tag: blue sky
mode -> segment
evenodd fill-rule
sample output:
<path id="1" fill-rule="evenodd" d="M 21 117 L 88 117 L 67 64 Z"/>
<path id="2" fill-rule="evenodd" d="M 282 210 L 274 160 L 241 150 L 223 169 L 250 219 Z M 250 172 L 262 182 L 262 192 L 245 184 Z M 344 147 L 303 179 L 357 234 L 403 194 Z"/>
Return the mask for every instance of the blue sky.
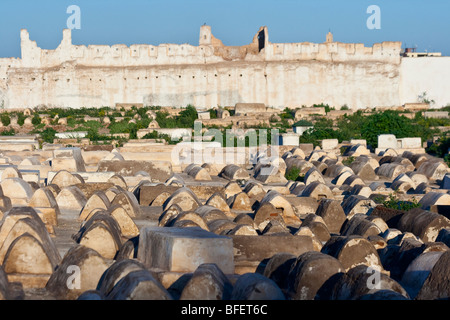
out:
<path id="1" fill-rule="evenodd" d="M 20 57 L 20 29 L 24 28 L 29 31 L 31 40 L 35 40 L 40 48 L 55 49 L 61 41 L 63 29 L 67 27 L 67 20 L 71 14 L 65 13 L 69 5 L 78 5 L 81 10 L 81 30 L 72 30 L 72 43 L 85 45 L 94 44 L 134 44 L 187 43 L 198 46 L 199 28 L 205 23 L 212 27 L 213 34 L 227 45 L 242 45 L 250 43 L 261 25 L 269 28 L 269 42 L 324 42 L 326 33 L 331 29 L 335 41 L 363 43 L 368 46 L 384 41 L 401 41 L 404 47 L 416 47 L 421 51 L 439 51 L 446 55 L 450 55 L 450 1 L 446 0 L 304 0 L 229 0 L 225 1 L 207 0 L 83 0 L 0 0 L 0 57 Z M 378 5 L 381 10 L 381 30 L 369 30 L 365 24 L 370 15 L 366 11 L 369 5 Z"/>

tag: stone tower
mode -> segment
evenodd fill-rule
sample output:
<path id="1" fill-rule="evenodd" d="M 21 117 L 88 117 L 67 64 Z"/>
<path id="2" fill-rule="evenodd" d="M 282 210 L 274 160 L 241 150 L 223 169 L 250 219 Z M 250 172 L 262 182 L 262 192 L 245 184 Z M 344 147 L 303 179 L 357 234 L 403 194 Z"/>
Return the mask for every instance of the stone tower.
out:
<path id="1" fill-rule="evenodd" d="M 333 41 L 333 34 L 331 32 L 327 32 L 329 33 L 326 35 L 326 43 L 332 43 Z"/>
<path id="2" fill-rule="evenodd" d="M 70 47 L 72 44 L 72 36 L 71 29 L 63 29 L 63 38 L 61 44 L 62 46 L 66 47 Z"/>
<path id="3" fill-rule="evenodd" d="M 211 45 L 212 43 L 212 38 L 211 27 L 207 25 L 203 25 L 202 27 L 201 25 L 200 31 L 199 44 L 200 46 L 205 45 Z"/>

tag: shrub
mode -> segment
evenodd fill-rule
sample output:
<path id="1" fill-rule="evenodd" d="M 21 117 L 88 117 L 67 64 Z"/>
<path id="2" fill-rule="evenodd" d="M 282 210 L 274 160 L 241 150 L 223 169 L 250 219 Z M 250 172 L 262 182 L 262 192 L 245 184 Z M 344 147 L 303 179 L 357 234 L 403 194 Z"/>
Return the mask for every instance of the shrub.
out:
<path id="1" fill-rule="evenodd" d="M 332 109 L 328 106 L 330 105 L 326 104 L 320 103 L 322 104 L 315 104 L 311 107 L 315 108 L 319 108 L 323 107 L 324 108 L 326 113 L 330 112 Z"/>
<path id="2" fill-rule="evenodd" d="M 410 201 L 401 201 L 396 194 L 391 193 L 387 199 L 381 202 L 384 207 L 398 210 L 407 211 L 411 210 L 411 209 L 420 207 L 420 205 L 416 199 L 414 198 Z"/>
<path id="3" fill-rule="evenodd" d="M 281 120 L 294 119 L 294 111 L 291 109 L 286 107 L 280 115 Z"/>
<path id="4" fill-rule="evenodd" d="M 198 118 L 198 114 L 196 108 L 193 106 L 189 105 L 180 112 L 178 117 L 175 118 L 170 116 L 167 111 L 160 111 L 156 112 L 156 120 L 161 128 L 193 128 L 195 120 L 199 119 Z"/>
<path id="5" fill-rule="evenodd" d="M 128 110 L 126 111 L 124 116 L 126 117 L 130 117 L 131 118 L 136 114 L 136 110 L 130 109 L 132 110 Z"/>
<path id="6" fill-rule="evenodd" d="M 137 129 L 138 131 L 137 125 L 133 123 L 129 123 L 129 138 L 132 139 L 138 139 L 137 134 Z"/>
<path id="7" fill-rule="evenodd" d="M 78 124 L 77 123 L 76 119 L 71 116 L 68 116 L 67 119 L 67 126 L 72 128 L 76 128 L 74 127 Z"/>
<path id="8" fill-rule="evenodd" d="M 7 113 L 5 112 L 1 114 L 0 119 L 3 125 L 6 126 L 10 125 L 11 121 L 10 119 L 10 115 Z"/>
<path id="9" fill-rule="evenodd" d="M 346 159 L 341 162 L 346 166 L 350 166 L 355 160 L 355 157 L 351 156 Z"/>
<path id="10" fill-rule="evenodd" d="M 450 147 L 450 137 L 447 136 L 450 132 L 446 132 L 442 134 L 441 135 L 436 142 L 431 145 L 427 150 L 427 152 L 442 158 L 446 156 Z"/>
<path id="11" fill-rule="evenodd" d="M 435 103 L 435 100 L 429 98 L 427 93 L 426 91 L 424 92 L 418 96 L 418 98 L 419 102 L 423 103 L 427 103 L 427 104 L 431 105 Z"/>
<path id="12" fill-rule="evenodd" d="M 109 126 L 109 129 L 111 134 L 122 133 L 129 133 L 129 124 L 127 120 L 121 120 L 123 121 L 111 123 Z"/>
<path id="13" fill-rule="evenodd" d="M 165 134 L 161 134 L 156 131 L 153 131 L 146 134 L 141 138 L 144 139 L 163 139 L 170 144 L 176 144 L 179 142 L 177 141 L 172 141 L 171 137 L 169 135 Z"/>
<path id="14" fill-rule="evenodd" d="M 450 104 L 448 104 L 444 107 L 440 108 L 440 111 L 445 111 L 450 112 Z"/>
<path id="15" fill-rule="evenodd" d="M 148 133 L 143 136 L 142 139 L 155 139 L 159 138 L 159 135 L 157 131 L 152 131 Z"/>
<path id="16" fill-rule="evenodd" d="M 53 143 L 53 141 L 57 132 L 56 130 L 50 127 L 48 127 L 46 128 L 40 132 L 40 135 L 43 141 L 49 143 Z"/>
<path id="17" fill-rule="evenodd" d="M 426 118 L 424 117 L 422 112 L 416 112 L 414 119 L 415 122 L 419 125 L 425 128 L 427 128 L 439 126 L 449 126 L 450 124 L 450 119 L 448 118 Z"/>
<path id="18" fill-rule="evenodd" d="M 326 139 L 336 139 L 340 140 L 340 132 L 336 130 L 332 129 L 333 125 L 333 121 L 331 119 L 327 119 L 323 117 L 319 117 L 315 123 L 313 128 L 306 131 L 300 137 L 300 143 L 313 143 L 314 146 L 319 146 L 321 140 Z"/>
<path id="19" fill-rule="evenodd" d="M 88 120 L 90 121 L 86 121 L 83 125 L 83 129 L 84 128 L 87 130 L 92 129 L 97 130 L 103 127 L 102 123 L 92 120 Z"/>
<path id="20" fill-rule="evenodd" d="M 40 124 L 41 123 L 41 119 L 38 113 L 35 113 L 33 117 L 32 118 L 32 124 L 35 125 L 35 126 Z"/>
<path id="21" fill-rule="evenodd" d="M 24 120 L 25 122 L 26 117 L 23 113 L 19 113 L 18 115 L 18 119 L 17 122 L 19 126 L 23 126 L 24 124 Z"/>
<path id="22" fill-rule="evenodd" d="M 156 114 L 156 119 L 155 119 L 160 127 L 161 128 L 176 128 L 177 124 L 176 119 L 173 118 L 169 116 L 168 112 L 164 111 L 157 111 Z"/>
<path id="23" fill-rule="evenodd" d="M 282 118 L 281 123 L 279 123 L 276 127 L 276 129 L 279 129 L 280 133 L 285 133 L 288 131 L 285 129 L 288 129 L 292 127 L 289 123 L 287 119 L 283 119 Z"/>
<path id="24" fill-rule="evenodd" d="M 270 119 L 269 117 L 269 121 L 270 123 L 274 123 L 278 122 L 277 116 L 275 115 L 271 115 Z"/>
<path id="25" fill-rule="evenodd" d="M 301 177 L 299 177 L 300 173 L 300 168 L 296 167 L 293 167 L 288 170 L 287 170 L 285 174 L 285 178 L 288 180 L 295 181 Z"/>
<path id="26" fill-rule="evenodd" d="M 16 133 L 14 129 L 12 128 L 9 130 L 5 130 L 0 133 L 1 136 L 14 136 Z"/>
<path id="27" fill-rule="evenodd" d="M 60 118 L 67 117 L 71 116 L 75 118 L 78 116 L 82 116 L 83 117 L 87 115 L 91 117 L 101 117 L 105 116 L 107 112 L 113 110 L 109 107 L 103 106 L 105 107 L 97 108 L 87 108 L 85 107 L 77 109 L 73 108 L 52 108 L 48 110 L 47 111 L 51 118 L 54 118 L 57 114 Z"/>
<path id="28" fill-rule="evenodd" d="M 213 109 L 209 109 L 210 119 L 216 119 L 217 117 L 217 111 Z"/>
<path id="29" fill-rule="evenodd" d="M 41 123 L 37 125 L 34 127 L 37 131 L 38 130 L 43 129 L 45 127 L 45 123 Z"/>
<path id="30" fill-rule="evenodd" d="M 450 155 L 448 154 L 446 155 L 445 155 L 443 159 L 444 159 L 444 160 L 448 167 L 449 166 L 450 168 Z"/>
<path id="31" fill-rule="evenodd" d="M 137 129 L 144 129 L 148 128 L 149 125 L 151 121 L 151 120 L 148 116 L 139 120 L 137 120 L 136 125 Z"/>

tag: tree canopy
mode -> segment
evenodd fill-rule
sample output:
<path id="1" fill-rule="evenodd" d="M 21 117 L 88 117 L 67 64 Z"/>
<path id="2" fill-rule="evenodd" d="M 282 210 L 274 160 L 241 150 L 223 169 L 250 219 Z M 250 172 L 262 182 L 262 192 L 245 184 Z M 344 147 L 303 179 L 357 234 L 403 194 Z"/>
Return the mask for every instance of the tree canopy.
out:
<path id="1" fill-rule="evenodd" d="M 371 147 L 376 148 L 378 143 L 378 135 L 383 134 L 394 134 L 397 138 L 414 137 L 421 137 L 423 141 L 431 137 L 435 131 L 420 122 L 423 118 L 417 117 L 413 119 L 408 118 L 396 111 L 388 110 L 378 112 L 365 116 L 360 110 L 350 115 L 345 115 L 337 121 L 337 125 L 334 129 L 332 119 L 321 118 L 316 121 L 313 128 L 305 132 L 300 138 L 300 142 L 305 143 L 312 143 L 319 146 L 320 140 L 327 139 L 338 139 L 340 142 L 352 139 L 365 139 Z"/>

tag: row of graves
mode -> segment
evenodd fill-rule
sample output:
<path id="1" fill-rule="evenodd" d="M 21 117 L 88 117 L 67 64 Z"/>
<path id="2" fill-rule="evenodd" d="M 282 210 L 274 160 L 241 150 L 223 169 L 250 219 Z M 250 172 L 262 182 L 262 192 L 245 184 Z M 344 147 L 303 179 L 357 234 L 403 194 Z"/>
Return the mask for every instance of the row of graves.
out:
<path id="1" fill-rule="evenodd" d="M 321 147 L 304 144 L 263 149 L 224 150 L 207 144 L 187 149 L 150 140 L 130 141 L 122 147 L 93 149 L 46 144 L 40 149 L 2 149 L 0 160 L 0 297 L 4 299 L 87 299 L 120 300 L 128 299 L 205 300 L 338 300 L 369 299 L 434 300 L 450 297 L 450 170 L 445 163 L 422 152 L 421 148 L 405 148 L 409 143 L 382 136 L 379 145 L 387 147 L 375 154 L 369 151 L 362 140 L 339 145 L 332 141 L 323 141 Z M 393 196 L 401 202 L 411 204 L 411 210 L 398 210 L 381 204 Z M 285 175 L 296 168 L 299 175 L 288 180 Z M 376 286 L 368 285 L 375 274 L 378 281 Z"/>

